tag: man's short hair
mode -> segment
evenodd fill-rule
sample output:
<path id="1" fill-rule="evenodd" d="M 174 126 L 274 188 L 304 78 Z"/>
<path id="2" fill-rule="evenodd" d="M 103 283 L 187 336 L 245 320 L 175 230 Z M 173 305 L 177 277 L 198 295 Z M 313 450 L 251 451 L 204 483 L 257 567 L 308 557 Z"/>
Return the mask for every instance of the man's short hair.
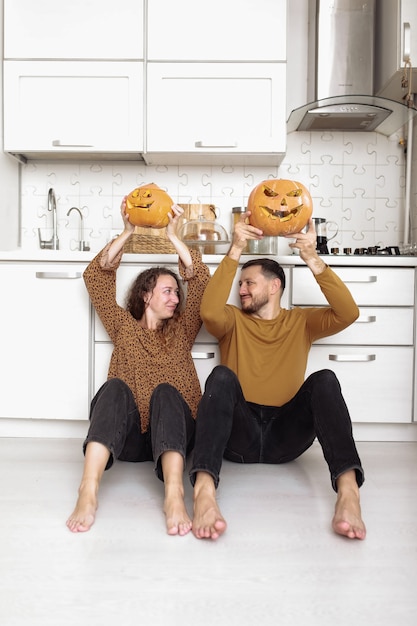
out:
<path id="1" fill-rule="evenodd" d="M 256 266 L 260 266 L 262 272 L 266 277 L 271 278 L 277 277 L 280 279 L 282 291 L 284 291 L 285 287 L 286 281 L 285 273 L 282 267 L 274 260 L 267 258 L 262 258 L 258 259 L 252 259 L 248 261 L 243 265 L 241 269 L 243 270 L 249 267 Z"/>

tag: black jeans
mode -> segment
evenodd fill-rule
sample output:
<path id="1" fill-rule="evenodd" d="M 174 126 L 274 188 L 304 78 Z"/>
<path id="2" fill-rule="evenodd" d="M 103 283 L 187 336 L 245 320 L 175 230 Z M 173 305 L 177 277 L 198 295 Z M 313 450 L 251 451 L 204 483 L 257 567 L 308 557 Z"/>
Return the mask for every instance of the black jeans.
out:
<path id="1" fill-rule="evenodd" d="M 204 394 L 198 409 L 193 465 L 189 476 L 194 486 L 197 472 L 204 471 L 212 475 L 217 489 L 223 457 L 231 461 L 242 463 L 284 463 L 295 459 L 311 446 L 316 437 L 320 443 L 330 471 L 332 486 L 336 492 L 336 479 L 348 470 L 355 469 L 358 486 L 362 486 L 364 475 L 352 433 L 352 426 L 348 410 L 342 395 L 340 385 L 332 370 L 321 370 L 310 375 L 294 397 L 282 407 L 272 407 L 246 402 L 239 382 L 234 372 L 224 366 L 216 366 L 207 380 Z"/>
<path id="2" fill-rule="evenodd" d="M 148 431 L 142 434 L 140 426 L 140 416 L 131 390 L 121 379 L 113 378 L 102 385 L 91 402 L 89 431 L 83 445 L 84 453 L 88 443 L 97 441 L 109 449 L 110 456 L 106 469 L 111 467 L 115 458 L 119 460 L 132 462 L 155 461 L 155 471 L 159 479 L 163 480 L 160 456 L 167 451 L 177 451 L 183 456 L 185 465 L 186 455 L 191 451 L 194 441 L 195 423 L 188 405 L 177 390 L 166 382 L 158 385 L 153 392 L 150 402 L 150 422 Z"/>

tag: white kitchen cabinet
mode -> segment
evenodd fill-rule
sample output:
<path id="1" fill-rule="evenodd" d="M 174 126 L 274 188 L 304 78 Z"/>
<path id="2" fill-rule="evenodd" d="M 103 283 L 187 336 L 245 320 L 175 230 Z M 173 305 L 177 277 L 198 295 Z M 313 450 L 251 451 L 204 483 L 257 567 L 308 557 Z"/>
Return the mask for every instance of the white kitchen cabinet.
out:
<path id="1" fill-rule="evenodd" d="M 148 164 L 194 164 L 198 163 L 245 164 L 279 164 L 284 156 L 286 147 L 285 105 L 285 63 L 151 63 L 147 67 L 147 134 L 145 159 Z"/>
<path id="2" fill-rule="evenodd" d="M 1 313 L 0 338 L 2 357 L 0 361 L 0 376 L 2 383 L 0 406 L 0 417 L 54 420 L 79 420 L 88 419 L 90 306 L 82 275 L 85 266 L 80 264 L 30 263 L 12 263 L 2 262 L 0 266 L 0 288 L 4 296 Z"/>
<path id="3" fill-rule="evenodd" d="M 411 80 L 411 93 L 415 93 L 415 86 L 417 79 L 417 4 L 415 0 L 378 0 L 376 4 L 375 79 L 375 94 L 404 103 L 403 97 L 407 94 L 408 87 L 403 87 L 402 82 L 405 64 L 404 53 L 413 66 Z"/>
<path id="4" fill-rule="evenodd" d="M 287 0 L 225 0 L 210 0 L 210 2 L 197 2 L 193 0 L 177 0 L 171 3 L 164 0 L 148 0 L 148 59 L 162 61 L 286 61 L 287 16 Z"/>
<path id="5" fill-rule="evenodd" d="M 66 2 L 58 0 L 4 0 L 4 21 L 5 25 L 4 44 L 4 59 L 104 59 L 108 60 L 135 59 L 144 59 L 143 17 L 144 9 L 142 0 L 77 0 Z"/>
<path id="6" fill-rule="evenodd" d="M 119 152 L 124 158 L 136 158 L 143 148 L 143 62 L 103 62 L 5 61 L 4 66 L 4 151 L 39 158 L 46 156 L 50 158 L 75 155 L 91 157 L 98 152 L 103 159 L 107 153 L 114 159 Z"/>
<path id="7" fill-rule="evenodd" d="M 409 423 L 413 420 L 414 324 L 415 270 L 411 268 L 387 268 L 365 267 L 346 268 L 336 267 L 335 271 L 349 288 L 360 309 L 360 317 L 344 331 L 318 341 L 312 346 L 309 357 L 306 376 L 317 370 L 328 368 L 336 373 L 353 422 L 374 423 Z M 325 305 L 326 301 L 316 283 L 308 276 L 309 270 L 304 267 L 294 267 L 293 272 L 292 305 L 297 306 L 316 306 Z"/>

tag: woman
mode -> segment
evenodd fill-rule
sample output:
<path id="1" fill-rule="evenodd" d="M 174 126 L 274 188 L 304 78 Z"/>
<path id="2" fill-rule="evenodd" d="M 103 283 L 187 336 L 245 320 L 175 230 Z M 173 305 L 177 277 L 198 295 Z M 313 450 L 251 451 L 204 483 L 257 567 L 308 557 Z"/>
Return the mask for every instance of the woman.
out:
<path id="1" fill-rule="evenodd" d="M 90 414 L 90 426 L 84 445 L 84 468 L 75 509 L 66 522 L 72 532 L 87 532 L 94 522 L 98 503 L 98 490 L 104 471 L 112 466 L 114 459 L 133 462 L 154 461 L 156 474 L 165 486 L 164 508 L 168 535 L 186 535 L 193 526 L 184 503 L 183 473 L 187 454 L 193 446 L 196 413 L 201 394 L 200 385 L 191 355 L 191 349 L 202 323 L 199 314 L 200 301 L 209 277 L 209 269 L 202 263 L 200 254 L 191 250 L 175 235 L 178 221 L 183 211 L 178 205 L 173 205 L 166 234 L 178 253 L 180 275 L 188 282 L 186 303 L 177 274 L 166 268 L 154 267 L 141 273 L 134 282 L 128 295 L 126 308 L 119 306 L 116 300 L 116 271 L 121 261 L 124 245 L 135 230 L 126 211 L 126 197 L 120 206 L 125 230 L 101 251 L 89 265 L 84 273 L 84 278 L 92 303 L 113 343 L 113 349 L 107 380 L 92 400 Z"/>

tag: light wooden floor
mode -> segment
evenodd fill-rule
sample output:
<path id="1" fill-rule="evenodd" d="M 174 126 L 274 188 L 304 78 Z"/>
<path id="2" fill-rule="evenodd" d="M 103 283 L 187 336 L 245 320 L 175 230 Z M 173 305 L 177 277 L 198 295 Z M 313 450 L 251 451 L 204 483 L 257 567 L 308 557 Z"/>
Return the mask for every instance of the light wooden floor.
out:
<path id="1" fill-rule="evenodd" d="M 98 517 L 90 533 L 72 535 L 63 523 L 73 507 L 82 467 L 81 441 L 72 439 L 0 439 L 0 625 L 5 626 L 110 626 L 187 626 L 414 626 L 417 622 L 417 443 L 358 443 L 367 478 L 361 491 L 363 512 L 369 535 L 363 543 L 335 536 L 329 527 L 335 500 L 318 444 L 297 461 L 284 466 L 251 465 L 242 467 L 225 461 L 218 495 L 220 505 L 229 525 L 226 534 L 216 542 L 196 540 L 191 534 L 184 537 L 167 536 L 162 511 L 162 486 L 153 475 L 151 464 L 116 464 L 103 480 Z M 191 490 L 187 483 L 187 501 L 191 504 Z"/>

